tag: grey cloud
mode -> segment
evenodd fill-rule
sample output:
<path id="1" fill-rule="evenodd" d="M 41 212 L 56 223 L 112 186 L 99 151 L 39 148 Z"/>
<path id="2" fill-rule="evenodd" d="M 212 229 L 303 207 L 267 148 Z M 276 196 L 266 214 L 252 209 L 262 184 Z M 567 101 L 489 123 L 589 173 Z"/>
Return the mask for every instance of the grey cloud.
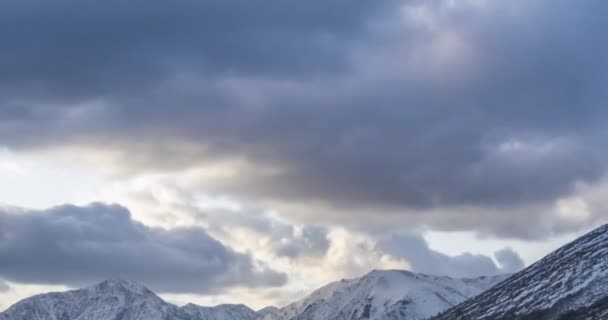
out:
<path id="1" fill-rule="evenodd" d="M 111 150 L 125 156 L 117 162 L 134 171 L 198 166 L 207 161 L 245 159 L 250 166 L 230 179 L 204 187 L 209 190 L 259 199 L 296 203 L 320 203 L 340 213 L 362 208 L 378 212 L 405 212 L 441 209 L 444 215 L 435 226 L 442 224 L 458 208 L 490 209 L 501 217 L 484 219 L 486 230 L 514 236 L 506 226 L 526 224 L 522 216 L 572 192 L 576 182 L 594 184 L 606 171 L 606 82 L 608 78 L 608 46 L 604 40 L 606 2 L 598 1 L 496 1 L 479 4 L 444 1 L 367 1 L 355 7 L 343 0 L 322 3 L 272 1 L 254 8 L 247 1 L 209 2 L 179 2 L 166 7 L 157 3 L 107 1 L 103 3 L 10 1 L 1 4 L 3 49 L 0 65 L 0 139 L 11 148 L 51 148 L 74 145 Z M 399 5 L 424 7 L 431 25 L 395 14 Z M 445 228 L 476 228 L 477 214 Z M 552 217 L 544 212 L 533 213 L 532 221 Z M 363 224 L 364 218 L 343 218 Z M 577 225 L 559 231 L 566 232 L 582 226 Z"/>
<path id="2" fill-rule="evenodd" d="M 10 286 L 5 282 L 0 279 L 0 292 L 5 292 L 9 290 L 10 290 Z"/>
<path id="3" fill-rule="evenodd" d="M 495 257 L 501 267 L 501 269 L 506 271 L 506 272 L 510 273 L 521 270 L 525 265 L 523 261 L 519 255 L 510 248 L 506 248 L 495 252 Z"/>
<path id="4" fill-rule="evenodd" d="M 327 233 L 327 229 L 322 227 L 306 226 L 301 230 L 301 234 L 295 236 L 277 244 L 277 254 L 284 257 L 295 258 L 302 256 L 313 256 L 324 255 L 329 248 L 330 244 Z"/>
<path id="5" fill-rule="evenodd" d="M 15 214 L 0 212 L 0 276 L 11 281 L 25 283 L 64 284 L 76 287 L 105 279 L 120 277 L 144 283 L 161 292 L 215 293 L 230 287 L 242 286 L 257 287 L 280 286 L 286 282 L 286 275 L 275 271 L 254 260 L 248 255 L 237 253 L 211 237 L 201 228 L 184 228 L 167 230 L 151 228 L 132 220 L 128 209 L 115 205 L 94 204 L 84 207 L 65 205 L 41 211 L 27 211 Z"/>
<path id="6" fill-rule="evenodd" d="M 125 2 L 113 0 L 106 2 L 62 0 L 51 4 L 36 0 L 18 1 L 9 0 L 2 3 L 2 21 L 3 57 L 0 63 L 0 84 L 17 89 L 38 89 L 37 93 L 51 94 L 55 89 L 67 98 L 75 98 L 127 92 L 135 88 L 144 89 L 177 71 L 198 72 L 213 74 L 217 72 L 271 74 L 334 72 L 346 67 L 348 63 L 343 57 L 345 51 L 353 47 L 370 19 L 393 8 L 395 1 L 360 1 L 356 7 L 343 0 L 332 0 L 321 3 L 294 1 L 270 1 L 255 3 L 241 0 L 219 1 L 210 0 L 198 1 L 183 0 L 152 3 L 140 0 Z"/>
<path id="7" fill-rule="evenodd" d="M 205 210 L 199 214 L 201 220 L 210 225 L 209 229 L 217 232 L 230 233 L 231 229 L 236 228 L 242 228 L 279 239 L 287 237 L 291 237 L 294 233 L 294 226 L 285 222 L 280 221 L 270 216 L 266 215 L 263 211 L 252 208 L 246 208 L 242 210 L 220 209 L 213 209 Z"/>
<path id="8" fill-rule="evenodd" d="M 473 277 L 485 275 L 493 275 L 517 272 L 525 267 L 523 261 L 516 252 L 508 248 L 503 249 L 495 253 L 495 256 L 500 265 L 498 265 L 488 256 L 477 254 L 465 253 L 455 256 L 451 256 L 435 251 L 429 247 L 427 243 L 423 237 L 419 235 L 398 235 L 394 234 L 381 240 L 377 243 L 376 249 L 394 257 L 406 259 L 414 271 L 431 274 L 452 276 L 459 277 Z"/>
<path id="9" fill-rule="evenodd" d="M 225 235 L 229 235 L 235 228 L 243 228 L 257 233 L 270 239 L 269 245 L 276 256 L 294 259 L 301 257 L 321 256 L 325 254 L 329 248 L 330 244 L 327 228 L 313 225 L 295 226 L 287 222 L 281 221 L 258 210 L 251 208 L 247 208 L 242 210 L 232 210 L 224 209 L 206 210 L 201 215 L 203 221 L 209 224 L 209 230 L 215 232 Z"/>

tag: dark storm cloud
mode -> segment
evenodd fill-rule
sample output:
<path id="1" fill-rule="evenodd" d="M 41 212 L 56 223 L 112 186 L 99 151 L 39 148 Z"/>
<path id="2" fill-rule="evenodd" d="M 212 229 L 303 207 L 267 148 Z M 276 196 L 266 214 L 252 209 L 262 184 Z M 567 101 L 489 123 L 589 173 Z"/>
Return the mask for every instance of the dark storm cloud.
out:
<path id="1" fill-rule="evenodd" d="M 438 275 L 445 275 L 457 277 L 476 277 L 482 275 L 494 275 L 512 273 L 519 271 L 525 267 L 523 261 L 516 252 L 510 249 L 506 248 L 496 252 L 495 256 L 500 265 L 498 265 L 488 256 L 477 254 L 465 253 L 455 256 L 451 256 L 435 251 L 429 247 L 424 238 L 418 235 L 393 235 L 378 241 L 376 250 L 389 254 L 394 257 L 406 259 L 414 271 Z"/>
<path id="2" fill-rule="evenodd" d="M 109 149 L 124 156 L 116 162 L 130 170 L 193 167 L 210 160 L 244 159 L 250 167 L 220 184 L 204 185 L 209 190 L 293 203 L 319 203 L 338 209 L 364 208 L 397 212 L 443 208 L 447 217 L 454 208 L 490 208 L 503 216 L 507 209 L 513 222 L 526 223 L 520 208 L 548 205 L 559 197 L 569 194 L 576 182 L 595 183 L 606 171 L 606 82 L 608 78 L 608 45 L 604 38 L 608 3 L 601 1 L 490 1 L 480 4 L 464 1 L 366 1 L 353 5 L 345 0 L 318 2 L 272 1 L 254 5 L 246 1 L 179 1 L 164 5 L 146 2 L 6 1 L 0 4 L 2 47 L 0 58 L 0 141 L 13 148 L 72 146 Z M 510 233 L 500 226 L 513 225 L 502 219 L 485 219 L 498 234 Z M 455 223 L 454 228 L 469 228 L 479 220 L 472 214 L 470 219 Z"/>
<path id="3" fill-rule="evenodd" d="M 377 2 L 368 0 L 359 1 L 356 6 L 346 0 L 332 0 L 321 3 L 294 1 L 268 1 L 257 3 L 241 0 L 218 1 L 210 0 L 200 1 L 184 0 L 156 2 L 137 0 L 128 2 L 113 0 L 103 2 L 63 0 L 48 3 L 37 0 L 16 1 L 10 0 L 2 3 L 0 36 L 3 40 L 0 81 L 5 86 L 21 89 L 33 88 L 55 90 L 65 97 L 75 98 L 120 93 L 161 81 L 176 71 L 186 71 L 209 74 L 223 72 L 289 75 L 295 73 L 335 72 L 348 64 L 342 57 L 356 42 L 370 18 L 394 7 L 394 1 Z"/>
<path id="4" fill-rule="evenodd" d="M 0 276 L 8 280 L 23 283 L 63 284 L 74 286 L 80 286 L 105 279 L 118 277 L 143 282 L 162 292 L 214 293 L 230 287 L 241 286 L 257 287 L 280 286 L 286 282 L 286 276 L 257 263 L 250 256 L 236 252 L 212 238 L 201 228 L 187 228 L 167 230 L 151 228 L 132 220 L 128 209 L 115 205 L 94 204 L 84 207 L 65 205 L 42 211 L 26 211 L 19 213 L 0 212 Z"/>

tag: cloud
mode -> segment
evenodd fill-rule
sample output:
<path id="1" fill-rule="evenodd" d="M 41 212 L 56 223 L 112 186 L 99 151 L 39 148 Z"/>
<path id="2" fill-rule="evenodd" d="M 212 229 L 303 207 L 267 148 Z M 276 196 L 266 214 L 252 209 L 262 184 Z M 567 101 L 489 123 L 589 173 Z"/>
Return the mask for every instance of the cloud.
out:
<path id="1" fill-rule="evenodd" d="M 309 256 L 324 255 L 329 248 L 330 242 L 327 229 L 322 227 L 306 226 L 301 229 L 299 233 L 292 238 L 279 244 L 277 251 L 278 256 L 293 258 L 304 255 Z"/>
<path id="2" fill-rule="evenodd" d="M 321 259 L 312 259 L 306 264 L 293 266 L 298 270 L 311 270 L 301 276 L 304 281 L 310 279 L 318 283 L 317 287 L 341 278 L 348 278 L 359 277 L 367 273 L 373 269 L 411 269 L 407 261 L 399 257 L 395 257 L 377 249 L 375 244 L 376 240 L 367 234 L 354 232 L 343 228 L 334 228 L 329 234 L 330 246 L 326 255 Z"/>
<path id="3" fill-rule="evenodd" d="M 495 252 L 495 257 L 498 262 L 500 266 L 501 270 L 507 273 L 512 273 L 521 270 L 525 266 L 523 261 L 519 255 L 516 252 L 509 248 L 505 248 Z"/>
<path id="4" fill-rule="evenodd" d="M 169 7 L 140 1 L 91 3 L 62 0 L 50 6 L 37 1 L 4 1 L 0 7 L 6 49 L 0 61 L 0 138 L 11 148 L 31 151 L 67 149 L 74 155 L 104 160 L 103 167 L 118 166 L 121 171 L 136 175 L 144 171 L 197 170 L 214 173 L 198 175 L 200 189 L 260 201 L 323 206 L 322 213 L 309 212 L 308 221 L 335 221 L 365 226 L 369 218 L 362 210 L 389 224 L 395 215 L 443 229 L 482 230 L 501 236 L 530 237 L 582 229 L 593 221 L 567 225 L 552 211 L 554 202 L 575 192 L 577 183 L 594 184 L 606 173 L 606 92 L 608 46 L 603 38 L 608 23 L 601 14 L 606 4 L 558 0 L 493 2 L 447 1 L 365 1 L 356 7 L 343 0 L 304 3 L 272 1 L 254 5 L 246 1 L 179 1 Z M 529 220 L 544 222 L 543 232 L 531 231 Z"/>
<path id="5" fill-rule="evenodd" d="M 376 249 L 397 258 L 403 258 L 409 263 L 413 271 L 430 274 L 441 275 L 445 275 L 457 277 L 476 277 L 482 275 L 492 275 L 512 273 L 519 271 L 525 267 L 524 263 L 517 253 L 511 249 L 507 248 L 497 251 L 495 255 L 498 265 L 493 261 L 491 257 L 479 254 L 464 253 L 456 256 L 450 256 L 436 251 L 430 248 L 425 240 L 422 236 L 411 234 L 407 235 L 403 234 L 399 235 L 394 234 L 381 240 L 376 244 Z"/>
<path id="6" fill-rule="evenodd" d="M 325 255 L 331 245 L 328 236 L 328 228 L 312 225 L 295 225 L 279 219 L 259 209 L 245 207 L 237 209 L 215 208 L 199 209 L 201 213 L 195 214 L 198 220 L 207 225 L 210 232 L 239 243 L 256 239 L 258 243 L 263 242 L 254 251 L 262 249 L 268 250 L 275 256 L 284 258 L 295 259 L 302 257 L 319 257 Z M 245 231 L 247 234 L 241 234 L 241 240 L 236 236 L 237 231 Z"/>
<path id="7" fill-rule="evenodd" d="M 195 188 L 181 187 L 177 183 L 153 177 L 146 179 L 140 177 L 134 181 L 130 181 L 119 188 L 115 183 L 109 193 L 99 192 L 94 195 L 93 199 L 100 197 L 126 205 L 137 219 L 149 225 L 168 227 L 199 225 L 203 227 L 210 235 L 224 243 L 259 256 L 261 252 L 274 256 L 292 259 L 324 256 L 329 246 L 328 228 L 313 224 L 297 224 L 271 210 L 242 203 L 230 198 L 209 196 L 195 191 Z"/>
<path id="8" fill-rule="evenodd" d="M 145 90 L 173 76 L 175 72 L 217 75 L 227 73 L 249 73 L 285 76 L 292 74 L 310 74 L 336 72 L 348 66 L 348 61 L 343 59 L 344 53 L 354 47 L 370 20 L 394 8 L 397 1 L 378 2 L 366 0 L 355 6 L 344 0 L 332 0 L 322 3 L 305 3 L 294 1 L 269 1 L 259 4 L 236 0 L 226 2 L 181 0 L 166 4 L 152 4 L 141 0 L 124 3 L 113 0 L 102 3 L 61 0 L 50 6 L 35 0 L 24 2 L 11 0 L 2 3 L 2 21 L 15 31 L 3 33 L 8 48 L 0 64 L 4 71 L 0 81 L 3 86 L 21 90 L 26 88 L 37 89 L 33 97 L 43 93 L 47 98 L 60 96 L 66 101 L 93 96 L 102 97 L 106 94 L 126 94 L 134 88 Z M 36 111 L 9 106 L 3 109 L 14 118 L 36 117 Z"/>
<path id="9" fill-rule="evenodd" d="M 0 279 L 0 292 L 5 292 L 10 290 L 10 286 L 7 283 Z"/>
<path id="10" fill-rule="evenodd" d="M 139 281 L 160 292 L 191 293 L 217 293 L 227 288 L 242 286 L 263 288 L 283 285 L 286 281 L 286 275 L 275 271 L 245 254 L 238 253 L 209 236 L 202 228 L 179 228 L 168 230 L 148 227 L 131 219 L 130 211 L 117 205 L 107 205 L 98 203 L 83 207 L 66 205 L 40 211 L 26 211 L 18 213 L 0 212 L 0 275 L 7 280 L 21 283 L 60 284 L 80 286 L 108 278 L 119 277 Z"/>

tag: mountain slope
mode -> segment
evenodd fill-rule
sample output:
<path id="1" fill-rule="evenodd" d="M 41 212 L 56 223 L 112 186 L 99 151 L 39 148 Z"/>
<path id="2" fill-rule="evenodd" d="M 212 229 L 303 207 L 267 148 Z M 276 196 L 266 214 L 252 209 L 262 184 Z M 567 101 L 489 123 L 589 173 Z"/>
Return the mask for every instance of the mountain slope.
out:
<path id="1" fill-rule="evenodd" d="M 279 308 L 273 306 L 269 306 L 261 309 L 256 312 L 258 318 L 264 317 L 265 316 L 269 314 L 275 313 L 279 311 Z"/>
<path id="2" fill-rule="evenodd" d="M 145 287 L 129 281 L 121 280 L 108 280 L 88 288 L 60 293 L 53 293 L 38 295 L 21 301 L 11 307 L 0 315 L 0 320 L 144 320 L 253 320 L 258 316 L 254 311 L 242 305 L 222 305 L 215 307 L 201 307 L 190 304 L 180 308 L 166 302 Z"/>
<path id="3" fill-rule="evenodd" d="M 493 277 L 484 277 L 472 279 L 457 279 L 419 274 L 406 271 L 388 270 L 390 271 L 373 271 L 361 278 L 335 282 L 317 290 L 307 297 L 275 312 L 262 317 L 261 320 L 341 320 L 370 319 L 379 320 L 400 319 L 415 320 L 424 319 L 436 314 L 486 290 L 505 278 L 505 276 Z"/>
<path id="4" fill-rule="evenodd" d="M 258 314 L 254 311 L 246 306 L 241 304 L 240 305 L 226 304 L 213 307 L 203 307 L 192 304 L 188 304 L 180 308 L 180 310 L 186 313 L 190 318 L 188 319 L 221 320 L 252 320 L 257 318 Z"/>
<path id="5" fill-rule="evenodd" d="M 608 309 L 608 225 L 605 225 L 566 245 L 484 293 L 444 313 L 432 320 L 453 320 L 464 319 L 468 320 L 485 319 L 499 320 L 508 319 L 562 320 L 571 319 L 607 319 Z"/>

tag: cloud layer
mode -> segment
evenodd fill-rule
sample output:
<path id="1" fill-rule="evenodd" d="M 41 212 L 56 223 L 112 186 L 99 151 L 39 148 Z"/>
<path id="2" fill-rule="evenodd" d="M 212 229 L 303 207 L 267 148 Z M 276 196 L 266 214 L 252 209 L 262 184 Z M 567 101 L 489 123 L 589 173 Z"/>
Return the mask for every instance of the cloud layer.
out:
<path id="1" fill-rule="evenodd" d="M 577 230 L 597 221 L 596 215 L 574 225 L 553 213 L 555 201 L 573 194 L 578 184 L 593 185 L 606 173 L 605 84 L 608 79 L 608 48 L 602 31 L 608 28 L 605 2 L 539 1 L 364 1 L 356 6 L 342 0 L 316 2 L 272 1 L 254 5 L 246 1 L 176 1 L 169 7 L 140 1 L 103 3 L 62 0 L 49 4 L 32 0 L 0 3 L 1 36 L 6 40 L 0 63 L 0 141 L 12 149 L 33 151 L 67 149 L 75 156 L 95 159 L 129 174 L 187 169 L 215 173 L 198 176 L 198 189 L 273 203 L 321 206 L 328 210 L 307 213 L 307 220 L 365 225 L 370 216 L 356 214 L 364 208 L 388 225 L 394 215 L 407 216 L 407 220 L 448 230 L 479 230 L 503 236 L 531 237 Z M 529 220 L 544 224 L 532 231 Z"/>
<path id="2" fill-rule="evenodd" d="M 85 207 L 66 205 L 42 211 L 26 211 L 15 213 L 0 212 L 0 276 L 13 282 L 45 284 L 64 284 L 72 286 L 81 286 L 105 279 L 118 277 L 142 282 L 161 292 L 198 293 L 215 293 L 231 287 L 243 286 L 264 288 L 286 284 L 286 275 L 275 271 L 245 254 L 238 253 L 209 236 L 202 228 L 178 228 L 169 230 L 150 228 L 132 220 L 128 209 L 115 205 L 93 204 Z"/>

